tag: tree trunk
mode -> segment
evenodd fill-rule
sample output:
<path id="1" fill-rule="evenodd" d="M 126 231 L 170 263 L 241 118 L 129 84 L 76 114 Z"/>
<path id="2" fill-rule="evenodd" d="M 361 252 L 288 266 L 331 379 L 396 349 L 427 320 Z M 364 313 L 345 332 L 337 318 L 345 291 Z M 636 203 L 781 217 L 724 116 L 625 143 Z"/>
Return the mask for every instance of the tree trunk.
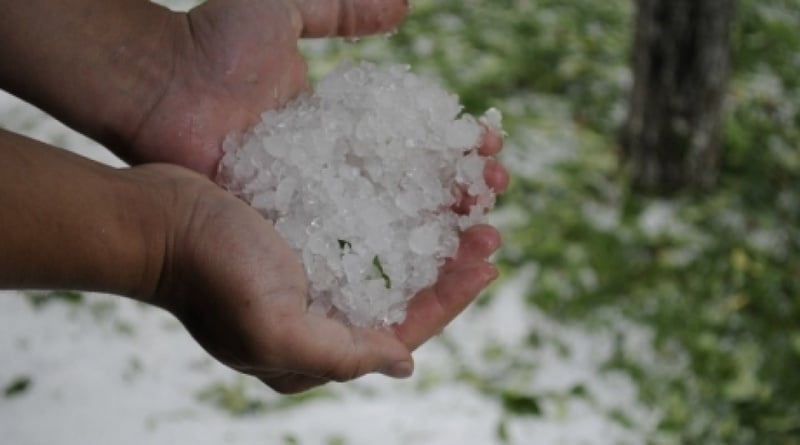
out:
<path id="1" fill-rule="evenodd" d="M 708 188 L 715 184 L 718 176 L 721 151 L 721 110 L 729 72 L 731 26 L 734 18 L 735 0 L 637 0 L 637 11 L 633 61 L 634 82 L 628 119 L 622 131 L 621 139 L 623 160 L 631 170 L 635 187 L 666 194 L 688 187 Z"/>

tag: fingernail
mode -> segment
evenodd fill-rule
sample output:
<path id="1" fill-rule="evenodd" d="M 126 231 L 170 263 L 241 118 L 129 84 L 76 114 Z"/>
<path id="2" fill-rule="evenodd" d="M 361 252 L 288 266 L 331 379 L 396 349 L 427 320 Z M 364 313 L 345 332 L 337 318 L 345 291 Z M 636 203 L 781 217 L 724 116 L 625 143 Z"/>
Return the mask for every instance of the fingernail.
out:
<path id="1" fill-rule="evenodd" d="M 406 378 L 411 376 L 413 372 L 413 363 L 409 361 L 405 361 L 396 362 L 388 367 L 381 370 L 380 372 L 385 375 L 395 378 Z"/>

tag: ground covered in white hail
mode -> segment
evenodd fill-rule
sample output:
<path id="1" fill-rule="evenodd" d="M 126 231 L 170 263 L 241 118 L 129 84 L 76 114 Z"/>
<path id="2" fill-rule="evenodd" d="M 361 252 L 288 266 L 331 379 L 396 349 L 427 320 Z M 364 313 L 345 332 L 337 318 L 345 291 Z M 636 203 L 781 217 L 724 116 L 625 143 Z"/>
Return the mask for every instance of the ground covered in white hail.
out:
<path id="1" fill-rule="evenodd" d="M 406 301 L 420 290 L 433 284 L 439 267 L 458 250 L 458 231 L 483 221 L 485 212 L 494 205 L 494 195 L 483 179 L 485 159 L 476 152 L 484 130 L 476 118 L 462 113 L 457 96 L 448 93 L 434 82 L 412 73 L 407 65 L 382 67 L 366 62 L 344 62 L 318 83 L 313 94 L 297 99 L 284 108 L 265 112 L 256 126 L 245 135 L 228 138 L 221 164 L 220 181 L 272 221 L 280 234 L 296 249 L 304 264 L 310 284 L 311 310 L 327 314 L 333 309 L 354 325 L 386 325 L 403 321 Z M 476 199 L 467 215 L 459 215 L 451 209 L 463 192 Z M 500 131 L 500 113 L 492 109 L 480 120 Z"/>
<path id="2" fill-rule="evenodd" d="M 36 295 L 0 291 L 0 435 L 3 443 L 22 445 L 164 444 L 189 443 L 196 445 L 244 444 L 361 445 L 431 445 L 494 444 L 591 445 L 644 444 L 660 416 L 639 401 L 637 384 L 628 375 L 605 366 L 619 350 L 646 369 L 664 369 L 655 354 L 650 331 L 618 318 L 601 330 L 561 323 L 525 303 L 524 296 L 536 268 L 527 268 L 511 281 L 507 276 L 488 305 L 473 306 L 447 330 L 416 353 L 417 370 L 411 380 L 399 381 L 372 375 L 349 384 L 333 385 L 296 397 L 277 396 L 255 380 L 238 375 L 211 360 L 174 319 L 162 311 L 113 296 L 89 294 Z M 110 164 L 122 164 L 103 149 L 15 99 L 0 92 L 0 122 L 7 130 L 20 132 Z M 513 143 L 504 150 L 514 153 Z"/>

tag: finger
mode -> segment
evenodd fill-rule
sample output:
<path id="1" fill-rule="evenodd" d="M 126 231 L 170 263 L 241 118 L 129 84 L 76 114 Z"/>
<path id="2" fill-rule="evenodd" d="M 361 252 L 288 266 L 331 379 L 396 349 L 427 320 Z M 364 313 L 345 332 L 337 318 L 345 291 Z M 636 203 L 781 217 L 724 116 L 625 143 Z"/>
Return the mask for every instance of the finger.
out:
<path id="1" fill-rule="evenodd" d="M 347 381 L 368 373 L 377 372 L 399 378 L 409 376 L 413 368 L 413 361 L 407 348 L 396 339 L 386 333 L 373 329 L 348 327 L 337 321 L 320 316 L 305 314 L 283 322 L 283 329 L 278 340 L 291 347 L 285 347 L 279 360 L 285 369 L 308 376 L 339 381 Z"/>
<path id="2" fill-rule="evenodd" d="M 453 258 L 447 259 L 439 271 L 439 275 L 442 276 L 450 271 L 458 269 L 467 263 L 485 260 L 498 249 L 501 243 L 501 238 L 499 233 L 496 228 L 488 225 L 477 225 L 469 228 L 460 235 L 459 240 L 459 246 L 455 256 Z"/>
<path id="3" fill-rule="evenodd" d="M 456 254 L 453 258 L 450 263 L 446 263 L 441 273 L 445 273 L 455 268 L 451 263 L 460 264 L 468 262 L 483 261 L 498 249 L 501 243 L 501 238 L 497 229 L 489 225 L 481 224 L 470 227 L 461 234 L 459 240 L 459 246 Z"/>
<path id="4" fill-rule="evenodd" d="M 484 125 L 484 130 L 482 142 L 478 149 L 479 154 L 486 156 L 494 156 L 502 150 L 503 144 L 503 136 L 497 129 Z"/>
<path id="5" fill-rule="evenodd" d="M 494 159 L 487 159 L 484 169 L 484 177 L 487 185 L 497 193 L 501 193 L 505 191 L 509 182 L 509 175 L 507 170 L 498 162 Z"/>
<path id="6" fill-rule="evenodd" d="M 493 265 L 480 261 L 474 261 L 449 272 L 439 279 L 436 285 L 421 292 L 410 301 L 405 321 L 394 328 L 396 336 L 411 350 L 415 349 L 434 335 L 438 334 L 448 323 L 467 307 L 488 284 L 497 277 L 497 271 Z"/>
<path id="7" fill-rule="evenodd" d="M 294 0 L 303 21 L 302 37 L 325 37 L 332 36 L 353 37 L 391 31 L 399 26 L 408 11 L 408 4 L 406 0 Z"/>

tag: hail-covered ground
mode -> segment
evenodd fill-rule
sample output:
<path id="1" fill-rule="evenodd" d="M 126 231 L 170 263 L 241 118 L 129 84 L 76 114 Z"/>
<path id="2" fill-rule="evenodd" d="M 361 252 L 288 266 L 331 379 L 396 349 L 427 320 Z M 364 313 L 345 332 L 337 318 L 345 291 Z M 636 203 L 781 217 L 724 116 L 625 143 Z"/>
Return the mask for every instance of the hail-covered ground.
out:
<path id="1" fill-rule="evenodd" d="M 114 296 L 76 293 L 36 294 L 9 291 L 0 293 L 0 428 L 4 443 L 24 445 L 51 444 L 253 444 L 465 444 L 639 444 L 653 432 L 659 415 L 639 401 L 638 388 L 630 376 L 605 366 L 622 347 L 627 357 L 646 367 L 660 368 L 649 331 L 611 314 L 607 328 L 597 329 L 559 323 L 524 302 L 524 293 L 536 271 L 534 266 L 502 279 L 490 303 L 471 308 L 442 334 L 416 352 L 417 371 L 412 379 L 399 381 L 373 375 L 348 384 L 335 384 L 295 397 L 279 396 L 251 378 L 243 377 L 214 362 L 191 339 L 178 322 L 165 312 Z M 79 136 L 37 110 L 5 94 L 0 94 L 0 125 L 109 164 L 121 165 L 120 161 L 89 140 Z M 510 217 L 501 210 L 497 222 Z M 514 154 L 513 143 L 505 149 Z"/>

